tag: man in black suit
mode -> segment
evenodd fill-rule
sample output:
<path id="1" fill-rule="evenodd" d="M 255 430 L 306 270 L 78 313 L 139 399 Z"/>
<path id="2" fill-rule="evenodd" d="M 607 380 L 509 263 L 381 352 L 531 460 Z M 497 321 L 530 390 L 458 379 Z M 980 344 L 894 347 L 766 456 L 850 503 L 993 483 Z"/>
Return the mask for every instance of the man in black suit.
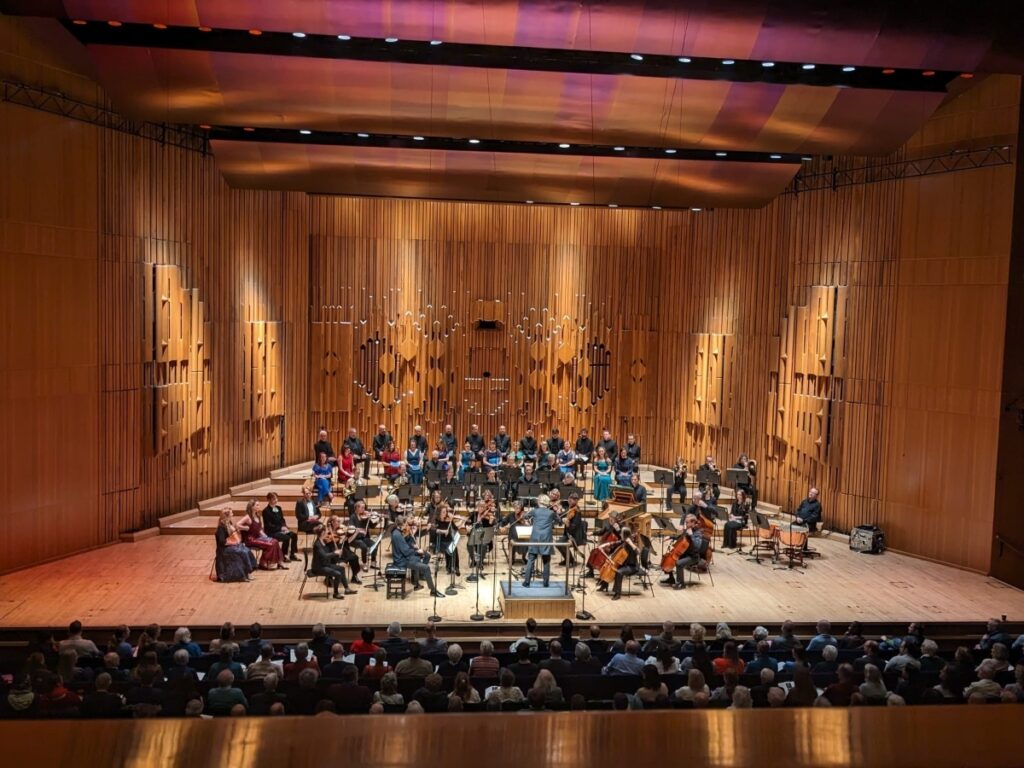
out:
<path id="1" fill-rule="evenodd" d="M 344 671 L 351 668 L 354 669 L 355 665 L 344 660 L 344 646 L 340 643 L 335 643 L 331 648 L 331 657 L 329 662 L 322 668 L 322 678 L 342 678 Z"/>
<path id="2" fill-rule="evenodd" d="M 364 445 L 359 437 L 357 429 L 352 427 L 344 441 L 343 447 L 347 446 L 352 452 L 355 464 L 363 463 L 363 475 L 364 479 L 369 478 L 370 458 L 366 453 Z"/>
<path id="3" fill-rule="evenodd" d="M 450 424 L 446 424 L 444 428 L 441 438 L 446 447 L 450 461 L 455 462 L 457 458 L 456 453 L 457 447 L 457 439 L 454 433 L 453 426 Z"/>
<path id="4" fill-rule="evenodd" d="M 585 480 L 587 464 L 592 461 L 595 448 L 593 441 L 589 437 L 587 428 L 582 428 L 579 433 L 575 442 L 574 451 L 576 459 L 577 471 L 581 478 Z"/>
<path id="5" fill-rule="evenodd" d="M 821 520 L 822 510 L 821 504 L 818 498 L 819 493 L 818 489 L 812 487 L 809 491 L 808 496 L 799 506 L 794 514 L 796 518 L 803 525 L 807 526 L 809 530 L 814 531 Z"/>
<path id="6" fill-rule="evenodd" d="M 389 433 L 385 425 L 381 424 L 378 428 L 378 433 L 373 437 L 372 446 L 374 458 L 379 461 L 381 455 L 387 447 L 389 443 L 393 442 L 393 438 Z"/>
<path id="7" fill-rule="evenodd" d="M 314 446 L 313 460 L 316 461 L 320 453 L 324 453 L 328 457 L 329 463 L 336 464 L 336 457 L 335 452 L 329 439 L 328 431 L 322 427 L 319 432 L 317 441 Z"/>
<path id="8" fill-rule="evenodd" d="M 483 436 L 479 431 L 479 426 L 475 424 L 471 425 L 469 434 L 465 437 L 465 442 L 468 442 L 474 455 L 479 456 L 483 451 L 485 447 L 485 440 Z"/>
<path id="9" fill-rule="evenodd" d="M 541 661 L 539 666 L 543 669 L 547 669 L 551 671 L 560 685 L 571 670 L 572 663 L 562 657 L 562 645 L 560 641 L 556 640 L 552 640 L 549 644 L 549 658 Z"/>
<path id="10" fill-rule="evenodd" d="M 559 430 L 557 427 L 553 427 L 550 435 L 547 441 L 548 443 L 549 452 L 557 455 L 562 449 L 565 443 L 565 441 L 561 438 Z"/>
<path id="11" fill-rule="evenodd" d="M 302 498 L 296 502 L 295 514 L 299 531 L 307 533 L 312 533 L 320 523 L 320 519 L 319 512 L 312 498 L 312 490 L 304 487 L 302 493 Z"/>
<path id="12" fill-rule="evenodd" d="M 519 450 L 523 455 L 524 459 L 528 462 L 535 462 L 537 455 L 538 445 L 532 429 L 527 429 L 524 436 L 519 440 Z"/>
<path id="13" fill-rule="evenodd" d="M 511 438 L 509 435 L 505 426 L 501 425 L 498 430 L 498 433 L 493 437 L 498 450 L 500 451 L 503 457 L 507 457 L 511 451 Z"/>
<path id="14" fill-rule="evenodd" d="M 602 429 L 602 435 L 601 439 L 598 443 L 598 447 L 601 447 L 605 449 L 605 453 L 609 460 L 614 461 L 619 453 L 618 445 L 612 437 L 610 430 L 607 428 Z"/>
<path id="15" fill-rule="evenodd" d="M 418 450 L 425 455 L 428 453 L 429 445 L 426 437 L 423 432 L 423 427 L 417 424 L 414 428 L 414 434 L 410 439 L 410 441 L 414 442 Z"/>
<path id="16" fill-rule="evenodd" d="M 640 483 L 640 478 L 639 474 L 633 474 L 630 480 L 634 498 L 637 503 L 646 503 L 647 499 L 647 488 Z"/>
<path id="17" fill-rule="evenodd" d="M 627 442 L 625 446 L 627 457 L 631 459 L 637 467 L 639 466 L 641 451 L 640 447 L 636 440 L 636 436 L 630 433 L 627 437 Z"/>
<path id="18" fill-rule="evenodd" d="M 283 557 L 289 557 L 293 561 L 298 561 L 298 537 L 296 533 L 289 530 L 286 524 L 283 511 L 278 502 L 278 497 L 276 493 L 271 492 L 267 494 L 267 504 L 262 513 L 265 533 L 281 543 L 281 549 Z"/>

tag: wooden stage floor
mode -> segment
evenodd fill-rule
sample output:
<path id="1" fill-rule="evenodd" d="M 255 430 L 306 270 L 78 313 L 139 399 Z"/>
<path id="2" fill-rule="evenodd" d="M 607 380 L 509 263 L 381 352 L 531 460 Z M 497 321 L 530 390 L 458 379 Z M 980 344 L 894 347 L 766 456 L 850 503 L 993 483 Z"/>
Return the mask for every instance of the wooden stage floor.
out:
<path id="1" fill-rule="evenodd" d="M 431 614 L 432 602 L 424 589 L 404 599 L 386 601 L 383 585 L 378 593 L 365 588 L 341 601 L 325 601 L 322 584 L 309 581 L 304 599 L 297 599 L 303 574 L 300 561 L 286 571 L 258 572 L 252 583 L 220 584 L 207 579 L 215 547 L 212 536 L 160 536 L 136 543 L 121 543 L 0 577 L 0 627 L 62 626 L 77 618 L 92 626 L 126 624 L 135 627 L 154 621 L 168 627 L 180 625 L 218 625 L 224 621 L 245 625 L 257 620 L 266 625 L 309 625 L 318 623 L 379 626 L 391 620 L 420 625 Z M 615 602 L 590 590 L 585 605 L 598 622 L 717 621 L 778 623 L 783 618 L 809 622 L 825 616 L 838 623 L 856 618 L 865 621 L 976 621 L 1005 614 L 1012 620 L 1024 619 L 1024 592 L 983 576 L 889 552 L 877 557 L 850 552 L 843 537 L 814 540 L 822 554 L 801 573 L 773 569 L 770 563 L 758 565 L 741 556 L 716 552 L 713 588 L 705 575 L 697 587 L 679 592 L 655 585 L 655 596 L 638 593 Z M 456 596 L 437 601 L 439 615 L 451 622 L 466 622 L 474 611 L 475 585 L 465 584 Z M 490 608 L 494 581 L 489 573 L 480 590 L 481 611 Z"/>

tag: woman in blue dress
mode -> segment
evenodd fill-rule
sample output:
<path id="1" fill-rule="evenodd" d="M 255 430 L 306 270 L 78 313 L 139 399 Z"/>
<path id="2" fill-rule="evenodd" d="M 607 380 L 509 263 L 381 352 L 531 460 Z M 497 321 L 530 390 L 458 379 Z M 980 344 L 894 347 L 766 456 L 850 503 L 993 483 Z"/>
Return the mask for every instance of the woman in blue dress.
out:
<path id="1" fill-rule="evenodd" d="M 625 486 L 630 485 L 632 476 L 635 470 L 636 464 L 628 455 L 625 446 L 620 451 L 619 456 L 615 463 L 615 479 L 617 484 Z"/>
<path id="2" fill-rule="evenodd" d="M 596 457 L 594 461 L 594 483 L 593 496 L 595 501 L 602 501 L 610 498 L 610 490 L 612 478 L 612 466 L 607 456 L 603 447 L 598 447 Z"/>
<path id="3" fill-rule="evenodd" d="M 406 453 L 406 472 L 409 483 L 416 485 L 421 485 L 423 481 L 423 454 L 417 445 L 417 441 L 414 438 L 409 440 L 409 447 Z"/>
<path id="4" fill-rule="evenodd" d="M 492 468 L 496 469 L 500 467 L 502 462 L 503 457 L 501 451 L 498 449 L 496 441 L 492 439 L 484 453 L 484 461 L 487 468 Z"/>
<path id="5" fill-rule="evenodd" d="M 442 462 L 447 468 L 447 464 L 453 459 L 447 443 L 443 438 L 439 438 L 436 444 L 436 450 L 438 454 L 438 461 Z"/>
<path id="6" fill-rule="evenodd" d="M 571 447 L 566 442 L 557 455 L 557 461 L 558 467 L 563 476 L 572 473 L 575 468 L 576 459 L 575 454 Z"/>
<path id="7" fill-rule="evenodd" d="M 470 444 L 467 440 L 460 455 L 458 474 L 458 477 L 461 483 L 463 479 L 465 472 L 470 469 L 475 458 L 475 455 Z"/>
<path id="8" fill-rule="evenodd" d="M 314 483 L 314 489 L 317 493 L 317 503 L 318 505 L 331 497 L 331 484 L 333 468 L 328 462 L 326 453 L 322 452 L 318 455 L 317 462 L 313 465 L 312 472 Z"/>

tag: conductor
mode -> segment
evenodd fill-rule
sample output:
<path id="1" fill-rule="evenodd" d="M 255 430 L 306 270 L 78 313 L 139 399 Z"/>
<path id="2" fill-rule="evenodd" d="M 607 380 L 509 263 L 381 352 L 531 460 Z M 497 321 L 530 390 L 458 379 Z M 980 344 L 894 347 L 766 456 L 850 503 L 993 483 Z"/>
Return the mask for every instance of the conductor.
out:
<path id="1" fill-rule="evenodd" d="M 551 501 L 549 496 L 545 494 L 540 496 L 537 501 L 538 506 L 528 515 L 527 519 L 532 519 L 532 531 L 529 541 L 539 543 L 530 545 L 528 551 L 523 586 L 529 588 L 534 569 L 536 558 L 540 556 L 543 564 L 542 581 L 544 587 L 549 587 L 550 565 L 552 550 L 550 543 L 543 544 L 538 542 L 552 542 L 553 536 L 553 530 L 557 516 L 551 508 Z"/>

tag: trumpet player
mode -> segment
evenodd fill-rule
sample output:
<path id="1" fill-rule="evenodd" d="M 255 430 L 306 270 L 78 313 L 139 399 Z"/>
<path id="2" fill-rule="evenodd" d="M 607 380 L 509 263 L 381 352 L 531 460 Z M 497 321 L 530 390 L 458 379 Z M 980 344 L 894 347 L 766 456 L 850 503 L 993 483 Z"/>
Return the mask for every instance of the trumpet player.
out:
<path id="1" fill-rule="evenodd" d="M 756 507 L 757 498 L 756 483 L 757 466 L 755 460 L 748 458 L 747 454 L 741 453 L 735 465 L 735 469 L 743 469 L 747 471 L 748 475 L 748 482 L 739 484 L 736 489 L 744 491 L 749 501 L 752 509 Z"/>
<path id="2" fill-rule="evenodd" d="M 704 499 L 714 506 L 717 502 L 720 495 L 720 489 L 718 484 L 714 484 L 700 483 L 699 489 L 704 495 Z M 702 471 L 719 472 L 718 468 L 713 455 L 706 455 L 705 462 L 697 470 Z"/>
<path id="3" fill-rule="evenodd" d="M 678 493 L 681 502 L 684 506 L 687 498 L 686 485 L 688 470 L 687 465 L 682 457 L 678 457 L 675 465 L 673 469 L 673 481 L 671 486 L 667 490 L 665 504 L 666 509 L 672 509 L 672 499 L 674 494 Z"/>

